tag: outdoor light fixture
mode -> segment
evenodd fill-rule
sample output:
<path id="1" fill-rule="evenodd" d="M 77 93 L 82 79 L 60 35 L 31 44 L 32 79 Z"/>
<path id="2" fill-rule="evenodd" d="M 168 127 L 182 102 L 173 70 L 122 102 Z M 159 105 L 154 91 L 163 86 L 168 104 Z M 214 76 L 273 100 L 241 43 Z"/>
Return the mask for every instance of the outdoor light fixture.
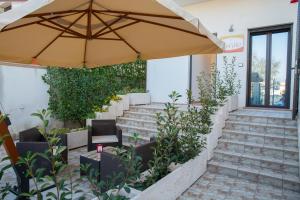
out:
<path id="1" fill-rule="evenodd" d="M 233 24 L 232 24 L 229 29 L 230 34 L 232 32 L 234 32 Z"/>

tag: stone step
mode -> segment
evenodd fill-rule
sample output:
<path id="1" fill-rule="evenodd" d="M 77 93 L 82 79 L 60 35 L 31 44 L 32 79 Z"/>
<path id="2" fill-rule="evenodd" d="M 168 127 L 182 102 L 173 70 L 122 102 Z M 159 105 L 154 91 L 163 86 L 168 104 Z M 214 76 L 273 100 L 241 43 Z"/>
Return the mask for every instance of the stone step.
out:
<path id="1" fill-rule="evenodd" d="M 130 111 L 132 112 L 147 113 L 153 114 L 161 112 L 165 112 L 163 111 L 164 107 L 162 106 L 146 105 L 148 106 L 130 106 Z"/>
<path id="2" fill-rule="evenodd" d="M 242 108 L 244 109 L 239 109 L 231 113 L 238 114 L 247 115 L 259 117 L 268 117 L 281 118 L 292 119 L 292 112 L 291 110 L 273 109 L 269 109 L 257 108 L 259 109 L 251 108 Z"/>
<path id="3" fill-rule="evenodd" d="M 232 121 L 229 120 L 225 122 L 225 129 L 235 130 L 248 131 L 264 133 L 268 133 L 276 135 L 287 136 L 291 136 L 298 137 L 297 127 L 295 126 L 280 125 L 270 124 L 266 124 L 250 122 Z"/>
<path id="4" fill-rule="evenodd" d="M 131 135 L 135 133 L 139 134 L 142 137 L 148 137 L 150 138 L 157 135 L 158 132 L 157 129 L 153 129 L 141 127 L 133 126 L 128 125 L 120 124 L 117 123 L 117 127 L 118 125 L 122 130 L 122 132 L 127 133 Z"/>
<path id="5" fill-rule="evenodd" d="M 164 104 L 153 104 L 149 105 L 144 105 L 134 106 L 130 106 L 130 111 L 133 112 L 149 113 L 151 114 L 160 113 L 158 112 L 162 113 L 164 112 L 165 106 Z M 184 104 L 176 104 L 175 106 L 177 107 L 179 111 L 187 111 L 188 106 Z M 198 107 L 197 105 L 196 107 Z"/>
<path id="6" fill-rule="evenodd" d="M 247 112 L 243 113 L 234 112 L 229 114 L 229 118 L 227 118 L 231 121 L 238 121 L 249 122 L 266 124 L 281 125 L 293 126 L 297 126 L 297 121 L 290 118 L 280 117 L 271 116 L 249 115 Z"/>
<path id="7" fill-rule="evenodd" d="M 141 119 L 146 120 L 156 121 L 156 115 L 154 114 L 149 113 L 137 112 L 129 111 L 125 111 L 124 113 L 124 117 L 129 118 Z"/>
<path id="8" fill-rule="evenodd" d="M 251 142 L 259 144 L 273 145 L 280 146 L 293 147 L 297 148 L 298 146 L 298 137 L 292 136 L 287 136 L 279 135 L 268 133 L 263 133 L 248 131 L 232 130 L 224 129 L 223 132 L 223 139 L 229 139 L 227 140 L 246 142 Z"/>
<path id="9" fill-rule="evenodd" d="M 156 121 L 140 119 L 132 118 L 122 117 L 118 117 L 117 120 L 117 124 L 127 125 L 132 126 L 143 128 L 156 129 L 157 125 L 156 127 Z"/>
<path id="10" fill-rule="evenodd" d="M 217 148 L 219 150 L 232 151 L 238 153 L 243 153 L 253 155 L 259 155 L 266 156 L 270 158 L 280 159 L 286 161 L 299 161 L 299 152 L 298 148 L 292 147 L 281 147 L 273 145 L 259 144 L 251 142 L 234 141 L 232 140 L 224 139 L 220 139 Z"/>
<path id="11" fill-rule="evenodd" d="M 267 170 L 274 171 L 278 173 L 287 174 L 285 175 L 291 174 L 299 177 L 299 163 L 295 161 L 284 161 L 280 159 L 270 158 L 268 156 L 254 155 L 246 154 L 242 153 L 238 153 L 231 151 L 215 150 L 213 159 L 217 161 L 226 161 L 234 163 L 244 167 L 248 166 L 255 169 L 262 170 Z"/>
<path id="12" fill-rule="evenodd" d="M 220 173 L 222 174 L 249 180 L 263 184 L 267 184 L 273 186 L 285 189 L 299 192 L 300 190 L 300 178 L 292 175 L 285 175 L 267 170 L 259 170 L 249 167 L 240 166 L 229 162 L 222 161 L 222 162 L 211 160 L 208 164 L 208 170 L 213 173 Z"/>

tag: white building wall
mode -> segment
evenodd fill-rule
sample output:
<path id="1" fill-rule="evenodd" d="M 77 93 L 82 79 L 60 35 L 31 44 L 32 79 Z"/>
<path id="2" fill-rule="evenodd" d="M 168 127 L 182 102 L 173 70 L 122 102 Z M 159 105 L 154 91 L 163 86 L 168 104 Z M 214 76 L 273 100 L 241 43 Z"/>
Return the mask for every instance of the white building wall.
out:
<path id="1" fill-rule="evenodd" d="M 40 109 L 47 108 L 48 106 L 48 101 L 49 97 L 47 91 L 48 87 L 42 80 L 41 76 L 45 73 L 45 69 L 23 68 L 24 67 L 0 66 L 0 110 L 4 111 L 7 115 L 8 113 L 12 123 L 11 130 L 12 134 L 16 134 L 20 131 L 37 126 L 39 121 L 35 118 L 31 116 L 31 113 L 35 112 Z"/>
<path id="2" fill-rule="evenodd" d="M 168 96 L 172 91 L 175 91 L 182 95 L 178 102 L 179 103 L 187 103 L 186 91 L 189 87 L 189 56 L 185 56 L 181 57 L 162 59 L 150 60 L 147 64 L 147 89 L 150 93 L 152 102 L 162 103 L 163 102 L 167 102 L 170 100 Z"/>
<path id="3" fill-rule="evenodd" d="M 245 106 L 246 100 L 247 54 L 247 45 L 248 29 L 290 23 L 294 23 L 293 30 L 292 68 L 294 65 L 295 55 L 296 33 L 297 4 L 290 4 L 290 0 L 212 0 L 206 1 L 197 4 L 193 4 L 185 7 L 186 10 L 197 16 L 206 28 L 213 33 L 217 33 L 218 37 L 226 35 L 244 34 L 244 51 L 241 53 L 222 54 L 218 56 L 217 62 L 221 69 L 222 68 L 223 56 L 237 56 L 237 64 L 242 64 L 243 67 L 238 67 L 237 70 L 239 76 L 242 84 L 241 92 L 239 96 L 239 106 L 241 107 Z M 229 28 L 232 24 L 235 32 L 229 33 Z M 293 90 L 293 74 L 292 72 L 291 87 L 291 93 Z M 292 107 L 292 97 L 290 104 Z"/>

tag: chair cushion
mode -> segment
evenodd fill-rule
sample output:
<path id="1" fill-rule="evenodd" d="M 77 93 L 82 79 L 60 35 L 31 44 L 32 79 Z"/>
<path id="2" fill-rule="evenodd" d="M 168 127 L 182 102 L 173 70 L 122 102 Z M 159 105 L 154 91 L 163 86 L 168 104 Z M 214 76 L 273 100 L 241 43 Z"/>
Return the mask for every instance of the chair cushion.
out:
<path id="1" fill-rule="evenodd" d="M 118 139 L 116 135 L 104 135 L 102 136 L 92 136 L 92 143 L 111 143 L 118 142 Z"/>

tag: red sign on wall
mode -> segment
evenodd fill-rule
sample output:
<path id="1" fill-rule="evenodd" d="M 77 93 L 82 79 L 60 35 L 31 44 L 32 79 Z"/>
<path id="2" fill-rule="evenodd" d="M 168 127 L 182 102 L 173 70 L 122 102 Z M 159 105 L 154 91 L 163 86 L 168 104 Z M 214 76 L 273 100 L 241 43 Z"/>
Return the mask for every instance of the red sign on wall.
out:
<path id="1" fill-rule="evenodd" d="M 291 3 L 297 3 L 299 1 L 297 0 L 291 0 Z"/>
<path id="2" fill-rule="evenodd" d="M 225 47 L 223 52 L 226 53 L 243 52 L 244 50 L 244 36 L 242 35 L 227 35 L 229 36 L 224 36 L 220 38 L 225 44 Z"/>

